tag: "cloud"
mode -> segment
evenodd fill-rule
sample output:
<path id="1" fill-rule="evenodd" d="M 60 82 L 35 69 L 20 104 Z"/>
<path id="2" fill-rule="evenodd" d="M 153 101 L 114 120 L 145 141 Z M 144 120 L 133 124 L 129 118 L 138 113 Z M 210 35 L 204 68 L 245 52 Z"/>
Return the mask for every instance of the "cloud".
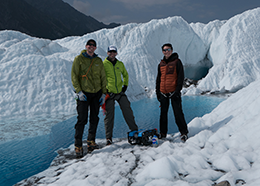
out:
<path id="1" fill-rule="evenodd" d="M 182 0 L 130 0 L 132 1 L 126 0 L 113 0 L 111 1 L 122 3 L 124 4 L 126 8 L 131 9 L 141 9 L 143 8 L 152 6 L 157 5 L 168 5 L 181 3 L 184 1 Z"/>
<path id="2" fill-rule="evenodd" d="M 84 14 L 88 15 L 87 13 L 91 6 L 89 2 L 85 1 L 87 2 L 77 1 L 79 0 L 74 0 L 73 3 L 73 5 L 72 6 L 77 10 Z"/>

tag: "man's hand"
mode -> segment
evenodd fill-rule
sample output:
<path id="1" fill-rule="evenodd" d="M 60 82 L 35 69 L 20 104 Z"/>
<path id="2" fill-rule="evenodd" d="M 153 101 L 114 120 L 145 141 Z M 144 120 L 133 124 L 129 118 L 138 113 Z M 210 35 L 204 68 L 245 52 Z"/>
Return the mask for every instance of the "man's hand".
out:
<path id="1" fill-rule="evenodd" d="M 105 99 L 106 95 L 104 94 L 102 94 L 101 98 L 99 100 L 99 105 L 101 106 L 105 103 Z"/>
<path id="2" fill-rule="evenodd" d="M 158 101 L 161 102 L 161 93 L 160 92 L 156 92 L 157 98 Z"/>
<path id="3" fill-rule="evenodd" d="M 78 94 L 78 99 L 81 101 L 87 101 L 87 97 L 81 90 Z"/>
<path id="4" fill-rule="evenodd" d="M 115 97 L 115 94 L 110 92 L 108 92 L 109 97 L 112 99 Z"/>
<path id="5" fill-rule="evenodd" d="M 123 91 L 125 93 L 127 89 L 127 86 L 125 84 L 122 89 L 122 93 Z"/>

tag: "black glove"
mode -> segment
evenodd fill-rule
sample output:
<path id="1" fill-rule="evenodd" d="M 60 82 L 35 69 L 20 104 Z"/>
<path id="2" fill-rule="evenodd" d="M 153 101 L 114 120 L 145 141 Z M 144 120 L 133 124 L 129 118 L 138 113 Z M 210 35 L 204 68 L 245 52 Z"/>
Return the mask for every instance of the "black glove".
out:
<path id="1" fill-rule="evenodd" d="M 115 96 L 115 94 L 110 92 L 108 92 L 109 95 L 112 100 Z"/>
<path id="2" fill-rule="evenodd" d="M 122 93 L 123 91 L 125 93 L 127 89 L 127 86 L 125 84 L 122 89 Z"/>
<path id="3" fill-rule="evenodd" d="M 156 92 L 157 98 L 158 101 L 161 102 L 161 93 L 160 92 Z"/>

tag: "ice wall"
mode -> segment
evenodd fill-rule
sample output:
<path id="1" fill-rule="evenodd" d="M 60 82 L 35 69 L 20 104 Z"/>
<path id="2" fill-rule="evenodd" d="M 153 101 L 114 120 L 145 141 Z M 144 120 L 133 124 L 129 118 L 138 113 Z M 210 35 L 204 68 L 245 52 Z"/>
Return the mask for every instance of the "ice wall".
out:
<path id="1" fill-rule="evenodd" d="M 105 29 L 89 34 L 82 36 L 84 37 L 70 38 L 66 38 L 56 41 L 62 46 L 70 49 L 70 51 L 77 52 L 84 47 L 85 44 L 88 39 L 92 38 L 96 40 L 98 47 L 96 51 L 103 59 L 106 57 L 107 47 L 110 45 L 114 45 L 118 47 L 118 59 L 123 61 L 130 75 L 130 78 L 134 84 L 139 85 L 144 88 L 146 86 L 149 90 L 153 90 L 155 86 L 155 81 L 157 73 L 157 66 L 162 58 L 163 56 L 161 49 L 161 46 L 166 43 L 173 43 L 174 51 L 178 53 L 185 66 L 190 67 L 208 67 L 209 65 L 203 61 L 206 55 L 207 49 L 201 38 L 197 35 L 187 22 L 180 17 L 169 17 L 169 18 L 158 20 L 153 20 L 147 23 L 141 24 L 128 24 L 112 29 Z M 191 78 L 195 77 L 193 72 L 185 75 Z M 136 89 L 134 92 L 128 91 L 129 96 L 135 95 Z"/>
<path id="2" fill-rule="evenodd" d="M 245 12 L 226 21 L 213 21 L 207 24 L 197 23 L 189 24 L 180 17 L 170 17 L 165 19 L 155 20 L 141 24 L 128 24 L 112 29 L 105 29 L 82 36 L 68 37 L 54 41 L 31 37 L 16 31 L 0 31 L 0 117 L 10 118 L 18 116 L 52 115 L 56 117 L 64 117 L 75 113 L 76 104 L 73 98 L 73 89 L 70 79 L 71 66 L 74 58 L 84 47 L 87 40 L 91 38 L 96 39 L 98 47 L 96 51 L 103 60 L 106 56 L 106 52 L 109 45 L 116 45 L 118 49 L 118 59 L 124 62 L 129 73 L 130 83 L 127 94 L 131 100 L 140 99 L 153 94 L 155 86 L 155 79 L 157 75 L 157 66 L 162 57 L 161 46 L 165 43 L 173 43 L 174 51 L 178 53 L 185 67 L 186 77 L 197 77 L 211 67 L 206 77 L 199 81 L 199 85 L 185 90 L 186 94 L 195 94 L 207 91 L 235 91 L 245 86 L 259 78 L 260 56 L 260 20 L 260 7 Z"/>
<path id="3" fill-rule="evenodd" d="M 212 39 L 204 39 L 209 45 L 208 59 L 212 61 L 213 65 L 208 74 L 198 85 L 199 92 L 206 91 L 234 92 L 246 86 L 259 78 L 260 58 L 259 48 L 260 50 L 260 19 L 259 21 L 260 13 L 260 8 L 256 8 L 245 12 L 230 19 L 222 25 L 217 23 L 214 29 L 215 35 L 208 31 L 205 35 L 210 36 Z M 210 22 L 204 29 L 210 26 Z"/>

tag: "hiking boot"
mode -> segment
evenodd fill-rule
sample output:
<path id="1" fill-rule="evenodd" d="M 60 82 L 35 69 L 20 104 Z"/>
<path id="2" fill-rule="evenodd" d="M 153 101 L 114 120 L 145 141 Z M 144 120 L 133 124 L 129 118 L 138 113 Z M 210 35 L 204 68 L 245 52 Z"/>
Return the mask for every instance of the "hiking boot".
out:
<path id="1" fill-rule="evenodd" d="M 186 134 L 182 134 L 180 138 L 183 143 L 187 141 L 186 140 L 188 139 L 188 136 Z"/>
<path id="2" fill-rule="evenodd" d="M 82 158 L 83 156 L 83 148 L 81 147 L 77 147 L 75 146 L 76 159 L 77 158 Z"/>
<path id="3" fill-rule="evenodd" d="M 88 151 L 92 151 L 99 148 L 97 144 L 96 145 L 95 141 L 91 140 L 87 140 L 87 143 Z"/>
<path id="4" fill-rule="evenodd" d="M 107 138 L 106 140 L 106 144 L 107 146 L 112 144 L 113 142 L 112 143 L 112 138 Z"/>
<path id="5" fill-rule="evenodd" d="M 167 135 L 163 133 L 160 133 L 158 137 L 158 139 L 161 139 L 166 138 Z"/>

